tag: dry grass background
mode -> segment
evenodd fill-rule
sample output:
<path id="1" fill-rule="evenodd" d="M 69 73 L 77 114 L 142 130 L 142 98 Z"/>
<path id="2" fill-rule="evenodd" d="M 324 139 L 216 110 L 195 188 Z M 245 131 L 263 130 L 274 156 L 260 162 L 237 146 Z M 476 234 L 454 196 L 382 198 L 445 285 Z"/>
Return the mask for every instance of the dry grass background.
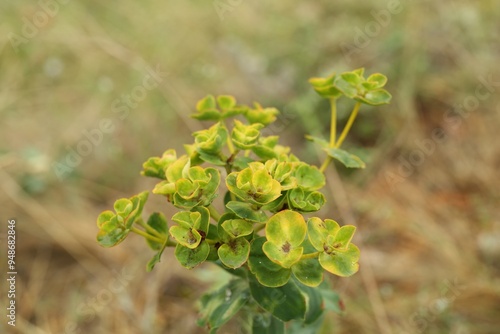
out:
<path id="1" fill-rule="evenodd" d="M 402 8 L 349 59 L 342 52 L 341 43 L 353 44 L 357 29 L 365 30 L 374 19 L 372 11 L 387 8 L 389 2 L 367 1 L 268 3 L 263 1 L 175 2 L 146 1 L 119 5 L 91 0 L 60 3 L 57 14 L 15 52 L 8 34 L 22 34 L 23 18 L 30 18 L 41 10 L 37 2 L 0 3 L 0 198 L 3 246 L 6 219 L 17 218 L 18 319 L 15 329 L 1 322 L 1 333 L 199 333 L 195 300 L 206 290 L 228 279 L 209 264 L 193 271 L 183 270 L 168 251 L 152 274 L 143 269 L 152 252 L 134 235 L 116 248 L 103 250 L 95 243 L 95 217 L 120 197 L 128 197 L 154 184 L 138 175 L 142 162 L 170 147 L 180 149 L 183 142 L 191 142 L 190 131 L 202 126 L 188 117 L 196 101 L 207 93 L 234 95 L 245 104 L 256 100 L 284 111 L 284 129 L 275 131 L 304 158 L 319 162 L 317 152 L 303 140 L 304 133 L 327 134 L 326 107 L 307 85 L 308 77 L 365 66 L 368 72 L 386 72 L 394 103 L 374 110 L 364 108 L 347 145 L 357 149 L 368 163 L 367 170 L 352 172 L 330 170 L 329 206 L 320 213 L 358 226 L 362 258 L 360 273 L 349 279 L 328 278 L 340 292 L 346 308 L 345 315 L 329 315 L 323 333 L 500 333 L 500 196 L 499 85 L 464 118 L 446 118 L 452 107 L 470 100 L 483 77 L 499 81 L 500 6 L 494 1 L 401 1 Z M 81 131 L 94 129 L 103 118 L 111 118 L 116 127 L 62 182 L 56 177 L 51 163 L 59 161 L 84 138 Z M 169 75 L 122 121 L 112 112 L 112 103 L 141 83 L 147 66 L 158 66 Z M 394 183 L 386 181 L 401 168 L 400 155 L 408 159 L 438 126 L 444 128 L 447 137 L 413 166 L 410 174 Z M 169 216 L 174 211 L 159 199 L 152 197 L 145 211 L 163 210 Z M 213 6 L 219 2 L 233 4 L 221 20 Z M 222 333 L 236 333 L 239 325 L 232 323 Z M 7 301 L 2 283 L 2 302 Z"/>

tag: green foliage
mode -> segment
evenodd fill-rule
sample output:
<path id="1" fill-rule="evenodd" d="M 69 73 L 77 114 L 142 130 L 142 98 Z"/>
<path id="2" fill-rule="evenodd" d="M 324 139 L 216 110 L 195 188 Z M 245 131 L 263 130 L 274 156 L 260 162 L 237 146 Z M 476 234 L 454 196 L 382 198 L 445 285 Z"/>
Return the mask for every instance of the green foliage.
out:
<path id="1" fill-rule="evenodd" d="M 310 80 L 315 91 L 331 102 L 332 130 L 329 142 L 317 137 L 306 137 L 321 147 L 328 157 L 320 168 L 302 161 L 290 152 L 290 148 L 279 144 L 279 136 L 262 136 L 261 130 L 276 121 L 280 111 L 274 108 L 264 108 L 256 102 L 253 107 L 239 105 L 234 97 L 225 95 L 217 96 L 208 95 L 197 103 L 194 118 L 215 123 L 208 128 L 194 133 L 194 142 L 184 145 L 185 154 L 179 155 L 172 149 L 165 151 L 162 156 L 149 158 L 143 165 L 142 175 L 159 179 L 152 193 L 160 195 L 179 210 L 170 218 L 171 226 L 162 213 L 153 213 L 145 223 L 141 216 L 149 192 L 117 200 L 114 205 L 114 211 L 104 211 L 97 219 L 98 230 L 97 241 L 104 247 L 114 246 L 123 241 L 130 232 L 143 236 L 155 254 L 146 266 L 147 270 L 152 270 L 167 247 L 175 247 L 175 257 L 182 266 L 191 269 L 205 262 L 212 262 L 235 276 L 225 287 L 202 296 L 200 325 L 208 328 L 212 334 L 234 316 L 241 316 L 248 320 L 253 333 L 316 333 L 321 327 L 325 309 L 339 311 L 338 297 L 324 282 L 325 271 L 341 277 L 351 276 L 358 271 L 359 250 L 351 241 L 357 228 L 347 225 L 341 226 L 333 220 L 313 217 L 306 219 L 303 214 L 319 211 L 327 201 L 321 190 L 326 185 L 325 170 L 333 159 L 350 168 L 365 168 L 364 162 L 354 155 L 340 148 L 353 123 L 361 104 L 377 105 L 388 103 L 392 96 L 383 88 L 387 80 L 382 74 L 373 74 L 365 79 L 362 68 L 354 71 Z M 336 99 L 346 97 L 355 101 L 354 109 L 340 136 L 336 137 Z M 224 196 L 220 204 L 214 202 L 221 192 Z M 219 214 L 218 205 L 224 206 Z"/>

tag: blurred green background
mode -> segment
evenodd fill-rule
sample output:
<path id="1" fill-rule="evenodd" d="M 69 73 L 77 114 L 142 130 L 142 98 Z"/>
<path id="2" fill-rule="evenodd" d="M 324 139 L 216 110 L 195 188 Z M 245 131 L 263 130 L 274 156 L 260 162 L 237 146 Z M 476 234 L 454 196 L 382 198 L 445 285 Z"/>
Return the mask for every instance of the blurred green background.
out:
<path id="1" fill-rule="evenodd" d="M 387 88 L 394 96 L 391 105 L 375 108 L 363 107 L 345 146 L 357 152 L 369 165 L 364 171 L 329 170 L 329 205 L 320 215 L 358 226 L 357 242 L 362 250 L 361 271 L 350 279 L 329 278 L 345 304 L 345 315 L 329 314 L 322 333 L 497 333 L 500 326 L 500 183 L 499 179 L 500 75 L 500 7 L 496 1 L 427 0 L 276 2 L 235 0 L 111 2 L 66 0 L 1 2 L 0 7 L 0 199 L 2 218 L 2 242 L 4 246 L 7 218 L 17 219 L 17 327 L 0 324 L 1 333 L 198 333 L 196 300 L 202 293 L 228 279 L 209 264 L 189 272 L 180 266 L 169 251 L 152 273 L 145 273 L 145 264 L 153 254 L 139 237 L 132 236 L 118 247 L 104 250 L 95 243 L 95 217 L 120 197 L 129 197 L 154 185 L 154 181 L 139 177 L 141 166 L 147 158 L 192 141 L 191 133 L 204 125 L 189 117 L 197 100 L 208 94 L 232 94 L 242 103 L 276 107 L 283 113 L 273 131 L 304 160 L 319 164 L 323 157 L 303 138 L 306 133 L 327 137 L 329 120 L 328 104 L 313 93 L 307 81 L 311 77 L 366 67 L 366 73 L 382 72 L 390 78 Z M 174 210 L 154 195 L 145 211 L 162 210 L 168 217 Z M 110 131 L 96 135 L 94 145 L 84 147 L 83 140 L 103 126 Z M 67 159 L 77 149 L 87 152 L 68 169 Z M 155 71 L 160 72 L 149 89 L 142 89 L 145 79 Z M 340 104 L 340 115 L 344 122 L 352 105 Z M 231 323 L 220 333 L 238 333 L 238 323 Z"/>

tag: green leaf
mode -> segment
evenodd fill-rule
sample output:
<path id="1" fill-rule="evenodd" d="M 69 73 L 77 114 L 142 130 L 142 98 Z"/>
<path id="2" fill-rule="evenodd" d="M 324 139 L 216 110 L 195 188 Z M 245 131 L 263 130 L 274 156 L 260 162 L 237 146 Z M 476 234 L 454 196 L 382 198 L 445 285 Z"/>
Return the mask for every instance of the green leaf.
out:
<path id="1" fill-rule="evenodd" d="M 235 201 L 231 201 L 226 204 L 226 207 L 239 217 L 243 219 L 248 220 L 253 222 L 257 222 L 261 223 L 266 222 L 268 218 L 266 214 L 261 210 L 255 210 L 251 204 Z"/>
<path id="2" fill-rule="evenodd" d="M 325 316 L 325 314 L 322 314 L 317 320 L 310 324 L 306 324 L 302 321 L 295 320 L 291 321 L 289 326 L 287 328 L 287 334 L 316 334 L 321 333 L 321 329 L 322 329 Z"/>
<path id="3" fill-rule="evenodd" d="M 114 205 L 114 209 L 117 214 L 124 218 L 126 218 L 130 213 L 133 209 L 133 205 L 132 203 L 129 199 L 123 198 L 116 201 L 115 201 Z"/>
<path id="4" fill-rule="evenodd" d="M 247 109 L 244 115 L 248 122 L 252 124 L 258 123 L 266 126 L 274 122 L 277 118 L 279 111 L 275 108 L 264 108 L 259 104 L 255 103 L 255 109 Z"/>
<path id="5" fill-rule="evenodd" d="M 132 211 L 127 218 L 126 223 L 127 228 L 130 228 L 135 221 L 140 218 L 145 204 L 149 195 L 149 191 L 144 191 L 137 195 L 131 197 L 130 200 L 131 200 L 133 205 L 133 209 Z"/>
<path id="6" fill-rule="evenodd" d="M 196 212 L 200 214 L 200 218 L 196 222 L 194 225 L 195 229 L 203 231 L 206 235 L 209 231 L 210 219 L 210 214 L 209 210 L 205 207 L 197 207 L 192 209 L 192 212 L 196 213 Z"/>
<path id="7" fill-rule="evenodd" d="M 358 75 L 359 77 L 363 78 L 364 70 L 366 69 L 362 68 L 358 68 L 360 69 L 353 70 L 352 73 L 354 73 Z"/>
<path id="8" fill-rule="evenodd" d="M 291 267 L 293 273 L 296 279 L 306 286 L 315 287 L 321 284 L 323 280 L 323 269 L 319 263 L 318 259 L 303 259 L 298 262 Z"/>
<path id="9" fill-rule="evenodd" d="M 360 158 L 341 149 L 335 148 L 328 148 L 330 149 L 325 150 L 328 154 L 331 157 L 339 161 L 343 164 L 348 168 L 365 168 L 366 166 L 365 164 Z"/>
<path id="10" fill-rule="evenodd" d="M 335 236 L 335 243 L 339 243 L 341 245 L 340 246 L 336 248 L 346 249 L 348 247 L 353 237 L 356 230 L 356 227 L 351 225 L 346 225 L 341 227 L 338 231 Z"/>
<path id="11" fill-rule="evenodd" d="M 254 161 L 255 160 L 249 157 L 239 156 L 234 159 L 232 163 L 233 167 L 238 171 L 240 171 L 244 169 L 249 167 L 248 164 L 249 163 Z"/>
<path id="12" fill-rule="evenodd" d="M 387 82 L 387 78 L 385 75 L 378 73 L 374 73 L 367 78 L 367 82 L 373 83 L 375 84 L 374 88 L 382 88 Z"/>
<path id="13" fill-rule="evenodd" d="M 309 135 L 306 135 L 305 138 L 310 141 L 315 142 L 313 143 L 319 144 L 320 147 L 324 149 L 330 148 L 329 147 L 329 142 L 321 138 Z"/>
<path id="14" fill-rule="evenodd" d="M 161 258 L 162 255 L 167 245 L 168 239 L 166 239 L 164 244 L 163 244 L 159 250 L 148 263 L 146 267 L 147 272 L 151 272 L 154 268 L 156 264 L 160 262 Z"/>
<path id="15" fill-rule="evenodd" d="M 321 97 L 328 98 L 339 98 L 343 93 L 335 86 L 334 82 L 336 77 L 334 72 L 333 74 L 326 78 L 313 78 L 309 79 L 310 84 L 312 85 L 314 89 Z"/>
<path id="16" fill-rule="evenodd" d="M 346 277 L 351 276 L 357 272 L 359 268 L 358 262 L 360 255 L 360 251 L 355 245 L 351 243 L 348 247 L 348 251 L 333 251 L 331 254 L 325 253 L 320 254 L 319 261 L 322 267 L 326 270 L 334 274 L 342 277 Z"/>
<path id="17" fill-rule="evenodd" d="M 301 187 L 293 189 L 288 192 L 288 201 L 291 208 L 300 212 L 314 212 L 320 210 L 326 202 L 324 195 L 320 192 L 316 191 L 306 191 Z"/>
<path id="18" fill-rule="evenodd" d="M 168 232 L 167 221 L 163 213 L 154 212 L 156 213 L 151 214 L 147 222 L 147 224 L 162 235 L 164 235 L 167 239 L 168 237 Z M 160 243 L 153 241 L 149 239 L 146 239 L 146 240 L 148 244 L 152 249 L 157 251 L 160 250 L 163 245 Z"/>
<path id="19" fill-rule="evenodd" d="M 97 241 L 101 246 L 106 247 L 112 247 L 122 242 L 127 236 L 130 231 L 124 225 L 123 218 L 115 215 L 110 220 L 103 224 L 98 232 L 97 237 Z"/>
<path id="20" fill-rule="evenodd" d="M 230 268 L 235 269 L 242 266 L 247 260 L 249 256 L 250 250 L 250 244 L 245 238 L 242 237 L 230 240 L 219 247 L 218 252 L 219 257 L 223 264 Z"/>
<path id="21" fill-rule="evenodd" d="M 213 95 L 207 95 L 207 96 L 197 102 L 196 109 L 198 111 L 203 111 L 209 109 L 215 109 L 216 107 L 216 101 Z"/>
<path id="22" fill-rule="evenodd" d="M 326 182 L 324 174 L 315 166 L 312 166 L 305 163 L 301 163 L 296 169 L 294 173 L 294 177 L 296 178 L 298 185 L 307 190 L 318 190 L 324 186 Z"/>
<path id="23" fill-rule="evenodd" d="M 273 262 L 266 256 L 262 250 L 262 246 L 266 240 L 265 237 L 260 237 L 253 240 L 251 244 L 250 257 L 249 255 L 248 263 L 250 271 L 254 274 L 259 283 L 265 286 L 272 287 L 278 287 L 287 283 L 291 275 L 291 269 L 286 269 Z"/>
<path id="24" fill-rule="evenodd" d="M 218 110 L 214 109 L 206 109 L 208 110 L 204 110 L 192 115 L 191 117 L 202 121 L 219 121 L 221 118 L 221 114 Z"/>
<path id="25" fill-rule="evenodd" d="M 285 327 L 285 323 L 268 313 L 257 313 L 253 316 L 252 327 L 252 334 L 286 334 Z"/>
<path id="26" fill-rule="evenodd" d="M 175 251 L 175 255 L 180 264 L 187 269 L 191 269 L 204 262 L 207 258 L 210 252 L 210 248 L 208 244 L 204 241 L 199 244 L 198 248 L 191 249 L 180 244 L 177 244 Z"/>
<path id="27" fill-rule="evenodd" d="M 116 214 L 109 210 L 106 210 L 99 215 L 97 219 L 97 224 L 98 228 L 100 228 L 107 222 L 112 219 L 115 215 Z"/>
<path id="28" fill-rule="evenodd" d="M 322 294 L 326 310 L 329 310 L 334 312 L 340 314 L 343 312 L 341 306 L 339 294 L 331 289 L 325 281 L 324 283 L 320 285 L 319 292 Z"/>
<path id="29" fill-rule="evenodd" d="M 266 225 L 266 236 L 268 241 L 264 243 L 263 248 L 264 253 L 268 256 L 270 260 L 286 268 L 290 268 L 295 263 L 299 260 L 303 252 L 303 247 L 300 246 L 305 238 L 307 230 L 307 226 L 303 217 L 300 213 L 289 210 L 284 210 L 279 212 L 270 218 Z"/>
<path id="30" fill-rule="evenodd" d="M 345 80 L 342 76 L 336 79 L 335 84 L 338 89 L 346 96 L 350 98 L 353 98 L 357 96 L 358 92 L 358 90 L 354 84 L 354 87 L 352 83 L 358 81 L 351 76 L 347 76 L 347 77 L 350 81 Z"/>
<path id="31" fill-rule="evenodd" d="M 191 249 L 195 249 L 201 244 L 202 238 L 200 234 L 196 229 L 192 228 L 187 228 L 180 226 L 172 226 L 169 230 L 170 235 L 176 240 L 179 244 Z"/>
<path id="32" fill-rule="evenodd" d="M 266 236 L 268 241 L 278 245 L 281 245 L 288 242 L 291 247 L 297 247 L 302 243 L 306 236 L 307 228 L 304 218 L 301 214 L 290 210 L 283 210 L 271 217 L 266 225 Z"/>
<path id="33" fill-rule="evenodd" d="M 242 279 L 234 279 L 218 290 L 204 295 L 201 299 L 201 319 L 197 322 L 201 326 L 208 326 L 213 331 L 220 327 L 236 315 L 239 310 L 248 302 L 250 295 L 248 284 Z"/>
<path id="34" fill-rule="evenodd" d="M 249 277 L 251 294 L 255 301 L 265 310 L 269 312 L 274 316 L 282 321 L 286 322 L 295 319 L 304 319 L 306 312 L 306 300 L 304 296 L 293 280 L 288 281 L 288 283 L 282 286 L 275 288 L 271 288 L 261 285 L 251 274 Z"/>
<path id="35" fill-rule="evenodd" d="M 385 104 L 389 104 L 392 98 L 392 96 L 389 92 L 384 89 L 375 89 L 377 90 L 372 90 L 368 92 L 363 96 L 360 96 L 355 99 L 359 101 L 369 105 L 376 106 Z"/>
<path id="36" fill-rule="evenodd" d="M 264 126 L 259 123 L 248 125 L 246 125 L 239 121 L 235 119 L 234 121 L 235 125 L 233 128 L 231 135 L 231 139 L 235 146 L 242 150 L 252 149 L 251 148 L 256 145 L 260 136 L 260 129 Z"/>
<path id="37" fill-rule="evenodd" d="M 253 231 L 253 224 L 245 220 L 241 219 L 231 219 L 223 222 L 222 225 L 223 229 L 233 238 L 236 238 L 241 236 L 245 236 L 251 234 Z"/>
<path id="38" fill-rule="evenodd" d="M 203 152 L 199 152 L 199 158 L 205 162 L 218 166 L 223 166 L 227 163 L 225 161 L 221 159 L 220 155 L 216 154 L 210 154 Z"/>
<path id="39" fill-rule="evenodd" d="M 310 242 L 316 250 L 322 252 L 325 250 L 325 246 L 327 239 L 329 235 L 335 235 L 340 228 L 339 224 L 333 220 L 327 219 L 323 221 L 319 218 L 313 217 L 308 220 L 307 224 L 308 226 L 308 238 Z"/>
<path id="40" fill-rule="evenodd" d="M 304 321 L 304 325 L 311 325 L 322 316 L 324 312 L 323 299 L 319 289 L 307 286 L 300 284 L 296 284 L 299 288 L 306 296 L 307 309 Z"/>
<path id="41" fill-rule="evenodd" d="M 278 156 L 274 149 L 263 145 L 256 145 L 251 148 L 252 152 L 256 154 L 258 157 L 264 160 L 268 160 L 270 159 L 277 158 Z"/>
<path id="42" fill-rule="evenodd" d="M 236 106 L 236 100 L 233 96 L 227 95 L 221 95 L 217 97 L 217 101 L 220 108 L 220 109 L 224 110 L 231 109 Z"/>

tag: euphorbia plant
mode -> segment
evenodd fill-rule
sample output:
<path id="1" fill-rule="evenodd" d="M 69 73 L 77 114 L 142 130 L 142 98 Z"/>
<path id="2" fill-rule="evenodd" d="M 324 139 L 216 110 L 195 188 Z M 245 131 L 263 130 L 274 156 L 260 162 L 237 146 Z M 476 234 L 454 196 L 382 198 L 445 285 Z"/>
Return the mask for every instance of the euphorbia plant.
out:
<path id="1" fill-rule="evenodd" d="M 154 213 L 144 222 L 142 212 L 149 192 L 143 192 L 128 199 L 118 199 L 114 205 L 114 210 L 101 213 L 96 221 L 99 229 L 97 240 L 104 247 L 116 246 L 131 232 L 141 235 L 156 253 L 147 265 L 148 272 L 159 262 L 165 247 L 174 247 L 176 257 L 182 266 L 191 269 L 205 262 L 212 262 L 235 276 L 224 287 L 201 297 L 201 316 L 199 324 L 208 328 L 213 333 L 235 315 L 244 317 L 247 331 L 255 333 L 316 333 L 321 326 L 326 309 L 338 310 L 337 297 L 324 280 L 324 270 L 343 278 L 358 272 L 359 249 L 351 242 L 356 228 L 349 225 L 341 226 L 334 220 L 310 216 L 325 204 L 325 197 L 320 191 L 325 184 L 324 171 L 334 158 L 349 168 L 364 168 L 365 164 L 357 157 L 340 148 L 358 113 L 361 104 L 378 105 L 389 103 L 391 96 L 383 87 L 387 80 L 383 74 L 373 74 L 365 79 L 362 68 L 354 71 L 310 80 L 315 91 L 331 102 L 331 133 L 329 141 L 310 136 L 306 137 L 319 145 L 328 155 L 320 168 L 302 161 L 290 152 L 290 148 L 279 145 L 277 136 L 262 137 L 261 130 L 276 120 L 279 111 L 274 108 L 264 108 L 257 103 L 252 107 L 238 104 L 233 96 L 207 96 L 198 102 L 193 118 L 214 123 L 210 128 L 193 133 L 195 143 L 184 146 L 185 154 L 179 155 L 172 149 L 165 151 L 161 157 L 150 158 L 143 165 L 142 175 L 160 179 L 152 192 L 162 196 L 179 210 L 169 220 L 161 213 Z M 336 135 L 336 102 L 341 96 L 355 100 L 354 108 L 340 136 Z M 214 203 L 220 197 L 222 203 Z"/>

